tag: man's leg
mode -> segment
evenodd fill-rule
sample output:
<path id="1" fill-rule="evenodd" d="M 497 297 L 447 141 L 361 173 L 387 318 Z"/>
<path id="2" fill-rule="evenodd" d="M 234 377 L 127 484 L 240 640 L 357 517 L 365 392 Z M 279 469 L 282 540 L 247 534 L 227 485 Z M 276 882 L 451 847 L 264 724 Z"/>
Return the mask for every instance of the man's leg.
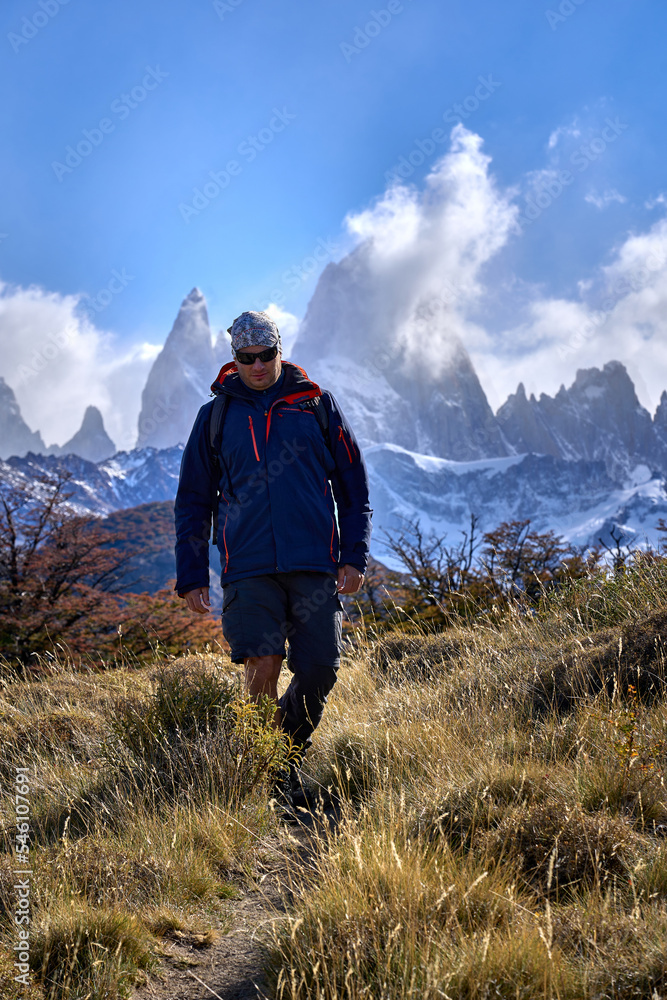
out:
<path id="1" fill-rule="evenodd" d="M 291 684 L 278 702 L 282 713 L 282 726 L 289 734 L 295 743 L 305 751 L 310 743 L 312 733 L 321 720 L 326 700 L 336 680 L 342 642 L 342 606 L 337 595 L 336 577 L 328 574 L 302 572 L 283 575 L 290 578 L 286 583 L 289 595 L 289 643 L 288 666 L 293 673 Z"/>
<path id="2" fill-rule="evenodd" d="M 245 692 L 256 702 L 263 694 L 271 698 L 277 703 L 278 699 L 277 692 L 277 683 L 279 678 L 283 657 L 282 655 L 269 655 L 265 656 L 248 657 L 245 660 Z M 277 705 L 274 717 L 274 726 L 279 727 L 283 716 L 280 709 Z"/>
<path id="3" fill-rule="evenodd" d="M 229 644 L 233 662 L 244 664 L 246 693 L 256 701 L 263 694 L 277 701 L 277 685 L 285 649 L 285 632 L 283 627 L 287 616 L 287 594 L 274 575 L 265 575 L 241 580 L 223 587 L 223 613 L 222 617 L 223 633 Z M 275 724 L 280 725 L 281 715 L 276 707 Z"/>

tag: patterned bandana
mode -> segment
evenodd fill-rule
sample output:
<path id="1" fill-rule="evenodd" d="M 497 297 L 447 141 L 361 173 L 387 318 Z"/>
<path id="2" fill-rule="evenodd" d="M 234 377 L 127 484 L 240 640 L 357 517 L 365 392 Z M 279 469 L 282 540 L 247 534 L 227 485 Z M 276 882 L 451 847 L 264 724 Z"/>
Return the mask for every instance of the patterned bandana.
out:
<path id="1" fill-rule="evenodd" d="M 245 311 L 236 319 L 227 331 L 231 336 L 231 345 L 234 352 L 250 346 L 264 346 L 271 347 L 275 345 L 282 346 L 278 328 L 274 321 L 264 312 Z"/>

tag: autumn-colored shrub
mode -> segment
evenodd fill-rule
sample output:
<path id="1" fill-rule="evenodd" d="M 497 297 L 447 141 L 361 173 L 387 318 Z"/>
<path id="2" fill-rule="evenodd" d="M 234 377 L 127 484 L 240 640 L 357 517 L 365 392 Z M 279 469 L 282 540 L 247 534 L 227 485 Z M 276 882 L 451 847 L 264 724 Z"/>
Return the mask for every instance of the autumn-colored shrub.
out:
<path id="1" fill-rule="evenodd" d="M 141 551 L 137 542 L 130 546 L 122 533 L 108 528 L 103 519 L 75 514 L 70 504 L 69 475 L 63 474 L 39 479 L 32 490 L 3 487 L 0 496 L 0 655 L 13 664 L 34 667 L 40 654 L 85 660 L 91 665 L 128 655 L 141 656 L 160 646 L 165 652 L 176 652 L 189 645 L 200 646 L 220 640 L 220 630 L 214 616 L 193 616 L 169 586 L 154 593 L 127 593 L 126 565 Z"/>

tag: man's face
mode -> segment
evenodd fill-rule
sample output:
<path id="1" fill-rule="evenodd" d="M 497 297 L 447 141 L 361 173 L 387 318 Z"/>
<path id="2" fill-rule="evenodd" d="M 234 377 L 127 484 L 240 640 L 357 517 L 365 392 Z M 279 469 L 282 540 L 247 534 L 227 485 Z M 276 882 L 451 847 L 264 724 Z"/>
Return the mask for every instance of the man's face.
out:
<path id="1" fill-rule="evenodd" d="M 276 358 L 267 362 L 256 361 L 251 365 L 245 365 L 236 360 L 236 365 L 242 382 L 249 387 L 258 390 L 267 389 L 277 381 L 281 373 L 281 353 L 279 348 Z M 253 345 L 241 349 L 241 353 L 258 355 L 267 349 L 266 345 Z"/>

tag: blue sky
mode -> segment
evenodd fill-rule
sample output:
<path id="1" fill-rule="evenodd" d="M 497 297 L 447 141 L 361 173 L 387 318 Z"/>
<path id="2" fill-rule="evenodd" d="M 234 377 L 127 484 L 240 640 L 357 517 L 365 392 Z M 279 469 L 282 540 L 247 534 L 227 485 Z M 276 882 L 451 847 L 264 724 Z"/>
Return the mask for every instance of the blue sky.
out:
<path id="1" fill-rule="evenodd" d="M 336 259 L 350 246 L 344 217 L 361 212 L 385 192 L 388 173 L 438 126 L 450 132 L 457 104 L 465 110 L 464 126 L 481 137 L 495 181 L 524 212 L 533 181 L 549 170 L 570 169 L 574 177 L 547 212 L 516 234 L 488 266 L 497 291 L 479 311 L 489 323 L 511 321 L 513 287 L 539 287 L 544 296 L 572 298 L 631 233 L 647 232 L 664 213 L 666 146 L 664 117 L 666 8 L 656 0 L 531 2 L 411 0 L 323 0 L 295 5 L 274 0 L 93 2 L 86 0 L 6 0 L 1 11 L 0 114 L 3 154 L 0 163 L 0 280 L 12 288 L 36 285 L 47 295 L 78 296 L 81 309 L 108 287 L 113 295 L 96 320 L 111 351 L 142 342 L 162 343 L 184 295 L 197 284 L 207 296 L 213 328 L 226 327 L 243 308 L 263 308 L 280 293 L 283 309 L 302 317 L 318 273 L 298 282 L 292 270 L 324 243 Z M 232 161 L 237 165 L 204 207 L 194 196 Z M 406 178 L 418 187 L 446 147 L 445 142 Z M 588 145 L 607 129 L 616 122 L 616 135 L 597 155 Z M 492 82 L 491 94 L 478 101 L 480 78 Z M 586 170 L 572 165 L 586 144 Z M 66 153 L 83 142 L 80 163 Z"/>

